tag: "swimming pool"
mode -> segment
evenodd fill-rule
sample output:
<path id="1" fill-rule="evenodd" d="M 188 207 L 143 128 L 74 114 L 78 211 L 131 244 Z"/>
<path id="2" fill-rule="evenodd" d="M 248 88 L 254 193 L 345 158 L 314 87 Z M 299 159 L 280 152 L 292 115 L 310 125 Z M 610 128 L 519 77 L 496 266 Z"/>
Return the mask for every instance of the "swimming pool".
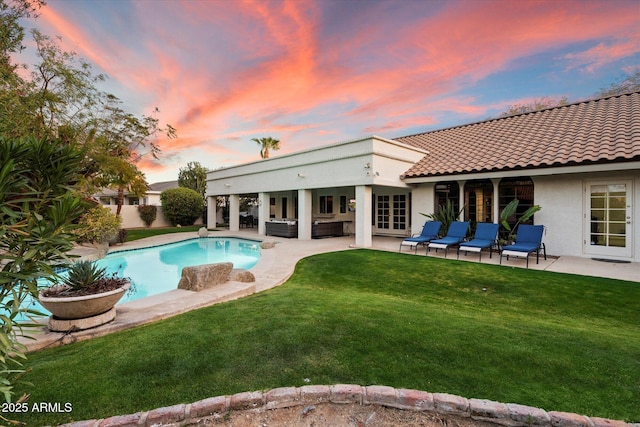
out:
<path id="1" fill-rule="evenodd" d="M 128 277 L 134 285 L 134 291 L 128 293 L 120 300 L 119 304 L 155 295 L 176 289 L 180 280 L 182 269 L 187 266 L 225 262 L 233 262 L 234 268 L 251 269 L 261 257 L 260 242 L 251 240 L 232 238 L 209 237 L 188 240 L 164 245 L 145 248 L 128 250 L 111 253 L 95 263 L 101 267 L 106 268 L 107 274 L 117 273 L 121 277 Z M 36 302 L 31 302 L 31 308 L 48 313 Z"/>

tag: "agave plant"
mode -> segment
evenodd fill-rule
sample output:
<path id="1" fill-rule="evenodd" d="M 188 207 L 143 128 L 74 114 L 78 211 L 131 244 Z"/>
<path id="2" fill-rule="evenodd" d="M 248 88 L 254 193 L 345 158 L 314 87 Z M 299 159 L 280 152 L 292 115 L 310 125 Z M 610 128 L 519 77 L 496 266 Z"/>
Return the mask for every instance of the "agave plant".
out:
<path id="1" fill-rule="evenodd" d="M 419 213 L 422 215 L 433 221 L 439 221 L 442 223 L 441 230 L 440 230 L 442 234 L 446 233 L 451 223 L 458 220 L 462 214 L 464 210 L 464 206 L 459 210 L 461 211 L 456 211 L 453 204 L 448 198 L 445 205 L 439 205 L 437 210 L 435 213 L 429 214 Z"/>
<path id="2" fill-rule="evenodd" d="M 85 288 L 95 283 L 100 280 L 105 278 L 106 274 L 106 268 L 99 268 L 93 261 L 80 261 L 75 263 L 67 270 L 68 274 L 66 278 L 63 279 L 63 283 L 72 289 L 77 290 Z"/>

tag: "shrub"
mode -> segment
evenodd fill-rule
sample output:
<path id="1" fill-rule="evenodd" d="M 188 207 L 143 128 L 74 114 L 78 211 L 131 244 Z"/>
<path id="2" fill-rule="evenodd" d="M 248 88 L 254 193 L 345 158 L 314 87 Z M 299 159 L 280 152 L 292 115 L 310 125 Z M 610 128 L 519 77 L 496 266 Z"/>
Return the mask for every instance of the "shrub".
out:
<path id="1" fill-rule="evenodd" d="M 87 207 L 72 187 L 82 180 L 84 154 L 74 146 L 46 139 L 39 140 L 32 137 L 15 140 L 0 138 L 0 319 L 0 399 L 7 404 L 14 400 L 14 385 L 21 383 L 26 372 L 24 346 L 18 341 L 18 337 L 29 331 L 28 326 L 34 327 L 34 321 L 20 321 L 21 314 L 34 315 L 35 311 L 27 304 L 21 304 L 29 295 L 35 299 L 38 294 L 38 279 L 52 277 L 55 267 L 65 263 L 65 253 L 73 247 L 75 223 Z M 0 415 L 0 424 L 13 423 L 5 418 L 6 413 Z"/>
<path id="2" fill-rule="evenodd" d="M 140 217 L 146 225 L 149 228 L 157 216 L 157 207 L 152 205 L 139 205 L 138 210 Z"/>
<path id="3" fill-rule="evenodd" d="M 203 209 L 203 198 L 199 193 L 191 189 L 185 188 L 174 188 L 163 191 L 160 196 L 163 209 L 163 213 L 166 219 L 173 225 L 193 225 L 194 223 L 202 213 Z"/>
<path id="4" fill-rule="evenodd" d="M 81 218 L 79 223 L 80 227 L 77 231 L 79 241 L 102 243 L 107 242 L 116 237 L 119 232 L 121 224 L 121 218 L 112 213 L 109 209 L 101 206 L 96 206 L 85 213 Z"/>

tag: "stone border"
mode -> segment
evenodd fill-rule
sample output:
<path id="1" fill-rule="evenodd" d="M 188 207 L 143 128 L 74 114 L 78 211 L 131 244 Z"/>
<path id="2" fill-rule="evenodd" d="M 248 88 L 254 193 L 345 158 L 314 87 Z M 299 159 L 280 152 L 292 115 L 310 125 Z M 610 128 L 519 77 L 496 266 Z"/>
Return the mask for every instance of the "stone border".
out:
<path id="1" fill-rule="evenodd" d="M 273 389 L 265 392 L 258 391 L 238 393 L 230 396 L 213 397 L 189 404 L 181 404 L 128 415 L 115 416 L 106 419 L 81 421 L 63 425 L 58 427 L 123 427 L 182 426 L 210 419 L 219 419 L 232 411 L 265 411 L 274 409 L 321 404 L 346 404 L 377 405 L 411 411 L 424 411 L 469 418 L 480 421 L 487 421 L 506 426 L 518 427 L 533 426 L 566 427 L 640 427 L 640 423 L 632 424 L 620 421 L 562 412 L 547 412 L 541 409 L 517 404 L 508 404 L 479 399 L 469 399 L 445 393 L 430 393 L 423 391 L 407 389 L 399 389 L 380 385 L 365 386 L 346 384 L 335 385 L 311 385 L 299 387 L 286 387 Z"/>

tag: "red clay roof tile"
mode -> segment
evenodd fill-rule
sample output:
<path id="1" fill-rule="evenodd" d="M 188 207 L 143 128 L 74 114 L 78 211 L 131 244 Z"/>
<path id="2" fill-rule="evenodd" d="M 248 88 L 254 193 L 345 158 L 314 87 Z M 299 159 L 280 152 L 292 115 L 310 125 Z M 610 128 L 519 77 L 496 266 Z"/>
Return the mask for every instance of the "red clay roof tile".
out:
<path id="1" fill-rule="evenodd" d="M 399 142 L 427 150 L 429 154 L 407 171 L 402 177 L 408 178 L 544 167 L 609 162 L 640 160 L 640 91 L 628 94 L 581 102 L 559 107 L 419 134 L 394 139 Z"/>

